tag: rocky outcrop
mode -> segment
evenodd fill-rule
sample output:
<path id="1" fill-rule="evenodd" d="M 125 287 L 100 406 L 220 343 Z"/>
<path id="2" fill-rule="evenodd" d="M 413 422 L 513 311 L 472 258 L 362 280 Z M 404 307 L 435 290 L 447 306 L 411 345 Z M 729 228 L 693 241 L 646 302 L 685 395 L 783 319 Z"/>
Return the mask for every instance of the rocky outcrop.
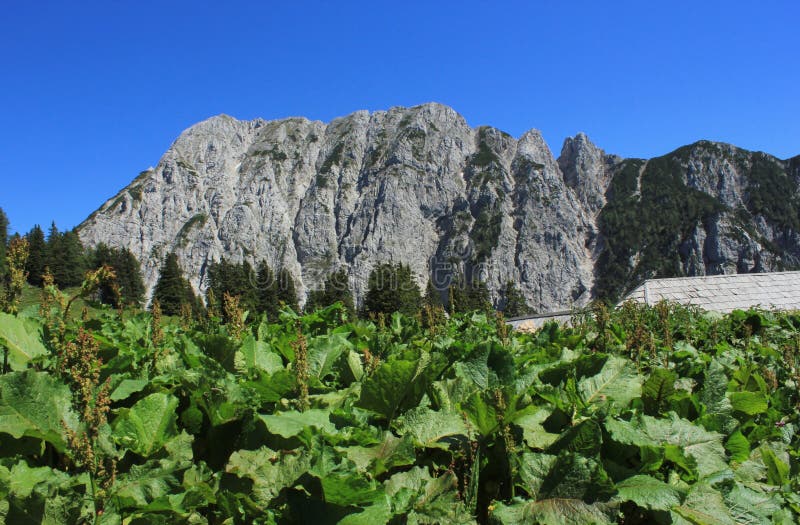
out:
<path id="1" fill-rule="evenodd" d="M 223 257 L 286 268 L 299 281 L 301 293 L 318 287 L 330 272 L 345 267 L 356 298 L 363 298 L 370 270 L 380 262 L 407 262 L 423 287 L 430 278 L 443 290 L 454 273 L 485 280 L 496 301 L 506 281 L 516 281 L 532 308 L 543 312 L 587 303 L 597 289 L 599 263 L 615 241 L 603 213 L 627 198 L 633 207 L 648 205 L 633 192 L 620 191 L 620 179 L 631 175 L 630 163 L 596 148 L 583 133 L 565 141 L 559 159 L 554 158 L 538 131 L 532 130 L 516 139 L 492 127 L 471 128 L 454 110 L 438 103 L 371 113 L 363 111 L 325 123 L 296 118 L 273 121 L 240 121 L 227 116 L 214 117 L 185 130 L 153 169 L 144 172 L 78 227 L 82 240 L 89 245 L 102 243 L 131 249 L 141 260 L 148 288 L 154 286 L 164 256 L 173 250 L 194 287 L 203 291 L 208 264 Z M 787 171 L 789 164 L 765 156 L 769 161 L 736 161 L 737 149 L 716 144 L 723 154 L 710 153 L 705 145 L 678 152 L 682 184 L 721 203 L 716 217 L 705 217 L 682 235 L 675 248 L 682 265 L 674 271 L 694 274 L 770 268 L 796 264 L 800 239 L 786 220 L 753 208 L 753 165 L 770 164 Z M 631 275 L 638 255 L 629 256 Z"/>

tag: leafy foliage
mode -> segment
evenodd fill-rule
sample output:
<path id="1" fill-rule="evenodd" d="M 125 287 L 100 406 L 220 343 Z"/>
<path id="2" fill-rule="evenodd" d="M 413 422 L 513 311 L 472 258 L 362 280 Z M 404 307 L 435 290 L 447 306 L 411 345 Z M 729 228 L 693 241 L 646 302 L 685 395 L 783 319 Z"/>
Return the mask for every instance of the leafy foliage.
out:
<path id="1" fill-rule="evenodd" d="M 798 445 L 800 315 L 755 311 L 716 316 L 677 307 L 659 310 L 626 308 L 574 320 L 572 328 L 551 324 L 534 333 L 510 333 L 484 313 L 456 314 L 434 327 L 398 313 L 374 322 L 345 317 L 341 303 L 302 315 L 285 308 L 276 317 L 255 317 L 238 336 L 219 317 L 181 324 L 154 320 L 147 312 L 123 317 L 107 309 L 93 318 L 67 322 L 54 339 L 47 318 L 0 316 L 0 343 L 15 349 L 12 371 L 0 376 L 0 521 L 47 523 L 501 523 L 793 523 L 800 519 Z M 63 348 L 92 350 L 91 359 L 74 361 L 81 375 L 58 368 Z M 77 452 L 90 451 L 109 464 L 102 477 Z M 111 406 L 107 423 L 93 424 L 87 406 Z M 93 429 L 91 447 L 80 447 L 74 438 Z M 83 389 L 80 378 L 90 379 L 94 388 Z"/>

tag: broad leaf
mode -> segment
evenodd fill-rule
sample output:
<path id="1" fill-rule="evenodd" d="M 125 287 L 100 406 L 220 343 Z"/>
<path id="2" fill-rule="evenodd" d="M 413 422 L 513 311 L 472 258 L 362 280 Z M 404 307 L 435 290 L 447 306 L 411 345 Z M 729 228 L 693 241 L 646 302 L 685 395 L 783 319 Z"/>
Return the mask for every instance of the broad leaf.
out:
<path id="1" fill-rule="evenodd" d="M 423 358 L 418 361 L 398 360 L 383 362 L 372 375 L 363 383 L 358 406 L 371 410 L 390 420 L 394 418 L 405 409 L 411 408 L 417 404 L 424 393 L 425 387 L 422 373 L 427 364 Z"/>
<path id="2" fill-rule="evenodd" d="M 311 467 L 309 455 L 298 452 L 286 453 L 273 451 L 265 446 L 257 450 L 241 450 L 232 454 L 226 467 L 226 472 L 252 481 L 252 495 L 257 502 L 265 507 L 269 505 L 274 497 L 278 495 L 283 488 L 293 486 L 298 479 Z"/>
<path id="3" fill-rule="evenodd" d="M 8 349 L 8 361 L 12 370 L 23 370 L 29 361 L 35 357 L 46 354 L 48 352 L 42 341 L 42 335 L 41 326 L 33 320 L 20 318 L 9 314 L 0 312 L 0 359 L 2 359 L 3 347 Z"/>
<path id="4" fill-rule="evenodd" d="M 352 461 L 360 472 L 370 471 L 371 475 L 377 476 L 395 467 L 415 464 L 416 457 L 413 442 L 409 434 L 399 439 L 389 432 L 385 432 L 382 443 L 370 447 L 354 446 L 348 447 L 343 450 L 348 459 Z"/>
<path id="5" fill-rule="evenodd" d="M 613 440 L 619 443 L 642 447 L 651 446 L 675 445 L 696 461 L 699 474 L 704 477 L 727 468 L 726 456 L 722 441 L 723 436 L 715 432 L 710 432 L 684 419 L 677 417 L 674 413 L 670 413 L 667 418 L 659 419 L 644 415 L 640 415 L 629 422 L 613 418 L 606 420 L 605 425 Z"/>
<path id="6" fill-rule="evenodd" d="M 619 357 L 609 357 L 601 370 L 597 375 L 581 380 L 578 384 L 578 390 L 584 402 L 587 406 L 613 403 L 620 407 L 625 407 L 635 398 L 640 397 L 642 381 L 632 362 Z"/>
<path id="7" fill-rule="evenodd" d="M 665 407 L 667 399 L 675 390 L 674 384 L 678 378 L 676 373 L 670 370 L 659 368 L 652 371 L 650 376 L 644 383 L 642 389 L 642 401 L 644 405 L 645 411 L 648 415 L 657 415 L 661 413 Z"/>
<path id="8" fill-rule="evenodd" d="M 745 391 L 743 392 L 736 392 L 730 393 L 730 400 L 733 410 L 752 416 L 766 412 L 768 408 L 768 400 L 762 393 Z"/>
<path id="9" fill-rule="evenodd" d="M 64 432 L 66 427 L 76 431 L 78 427 L 77 417 L 72 408 L 72 396 L 68 387 L 47 373 L 27 370 L 23 372 L 14 372 L 0 376 L 0 433 L 6 433 L 15 438 L 30 437 L 50 442 L 59 452 L 64 452 L 66 445 Z"/>
<path id="10" fill-rule="evenodd" d="M 650 510 L 657 510 L 668 511 L 673 507 L 681 504 L 683 496 L 682 490 L 647 475 L 635 475 L 616 484 L 617 494 L 614 499 L 621 502 L 630 501 L 643 508 Z"/>
<path id="11" fill-rule="evenodd" d="M 149 381 L 144 379 L 131 379 L 127 378 L 122 380 L 112 392 L 110 396 L 111 401 L 121 401 L 126 399 L 133 394 L 141 391 L 148 385 Z"/>
<path id="12" fill-rule="evenodd" d="M 113 435 L 116 442 L 120 445 L 137 454 L 147 457 L 157 451 L 170 439 L 178 434 L 176 424 L 178 400 L 175 396 L 159 392 L 151 394 L 140 400 L 129 409 L 120 409 L 113 425 Z"/>
<path id="13" fill-rule="evenodd" d="M 324 432 L 332 433 L 337 430 L 330 420 L 330 413 L 328 410 L 316 409 L 311 409 L 303 412 L 291 411 L 283 412 L 279 412 L 273 415 L 267 415 L 259 414 L 259 419 L 264 422 L 267 429 L 270 433 L 278 435 L 285 438 L 290 438 L 298 435 L 306 428 L 312 427 Z"/>
<path id="14" fill-rule="evenodd" d="M 265 342 L 257 340 L 251 334 L 243 342 L 241 348 L 236 352 L 235 361 L 237 370 L 242 371 L 256 369 L 271 374 L 279 370 L 283 369 L 283 361 L 281 356 L 271 350 L 270 346 Z"/>
<path id="15" fill-rule="evenodd" d="M 437 412 L 424 407 L 420 407 L 408 411 L 402 417 L 398 419 L 396 425 L 401 435 L 410 435 L 421 447 L 438 448 L 448 448 L 449 444 L 441 442 L 449 437 L 460 436 L 469 436 L 469 432 L 462 416 L 453 412 Z"/>
<path id="16" fill-rule="evenodd" d="M 599 525 L 612 524 L 613 509 L 606 505 L 600 504 L 588 504 L 579 499 L 558 498 L 524 502 L 507 505 L 497 502 L 494 509 L 490 515 L 490 523 L 504 525 L 526 525 L 530 524 L 549 525 L 584 525 L 588 524 Z"/>

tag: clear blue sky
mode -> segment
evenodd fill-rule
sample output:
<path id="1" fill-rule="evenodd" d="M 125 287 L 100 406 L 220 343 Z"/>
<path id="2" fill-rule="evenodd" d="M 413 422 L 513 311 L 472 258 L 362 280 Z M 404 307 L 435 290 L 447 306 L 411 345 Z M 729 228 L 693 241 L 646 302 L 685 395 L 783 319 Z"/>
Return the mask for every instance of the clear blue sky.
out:
<path id="1" fill-rule="evenodd" d="M 784 158 L 800 154 L 800 4 L 796 0 L 753 2 L 726 1 L 660 2 L 545 1 L 535 2 L 309 2 L 107 1 L 99 2 L 5 2 L 0 19 L 0 178 L 0 204 L 17 232 L 55 220 L 61 229 L 74 226 L 143 170 L 154 164 L 183 129 L 214 114 L 226 113 L 241 119 L 303 116 L 326 121 L 362 108 L 371 110 L 436 101 L 451 105 L 473 125 L 491 124 L 516 136 L 533 127 L 541 130 L 556 156 L 565 137 L 583 131 L 608 152 L 643 157 L 658 155 L 701 138 L 731 142 L 745 148 L 763 150 Z"/>

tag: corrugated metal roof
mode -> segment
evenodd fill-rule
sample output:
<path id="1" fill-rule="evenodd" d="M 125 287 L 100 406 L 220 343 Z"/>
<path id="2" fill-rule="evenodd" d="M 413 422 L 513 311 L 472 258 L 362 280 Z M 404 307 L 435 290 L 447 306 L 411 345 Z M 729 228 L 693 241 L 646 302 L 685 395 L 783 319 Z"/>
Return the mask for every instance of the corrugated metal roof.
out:
<path id="1" fill-rule="evenodd" d="M 663 300 L 697 306 L 706 310 L 722 312 L 729 312 L 735 309 L 747 309 L 753 307 L 782 310 L 791 310 L 800 309 L 800 271 L 782 272 L 685 277 L 647 280 L 625 297 L 623 301 L 631 300 L 653 305 Z"/>

